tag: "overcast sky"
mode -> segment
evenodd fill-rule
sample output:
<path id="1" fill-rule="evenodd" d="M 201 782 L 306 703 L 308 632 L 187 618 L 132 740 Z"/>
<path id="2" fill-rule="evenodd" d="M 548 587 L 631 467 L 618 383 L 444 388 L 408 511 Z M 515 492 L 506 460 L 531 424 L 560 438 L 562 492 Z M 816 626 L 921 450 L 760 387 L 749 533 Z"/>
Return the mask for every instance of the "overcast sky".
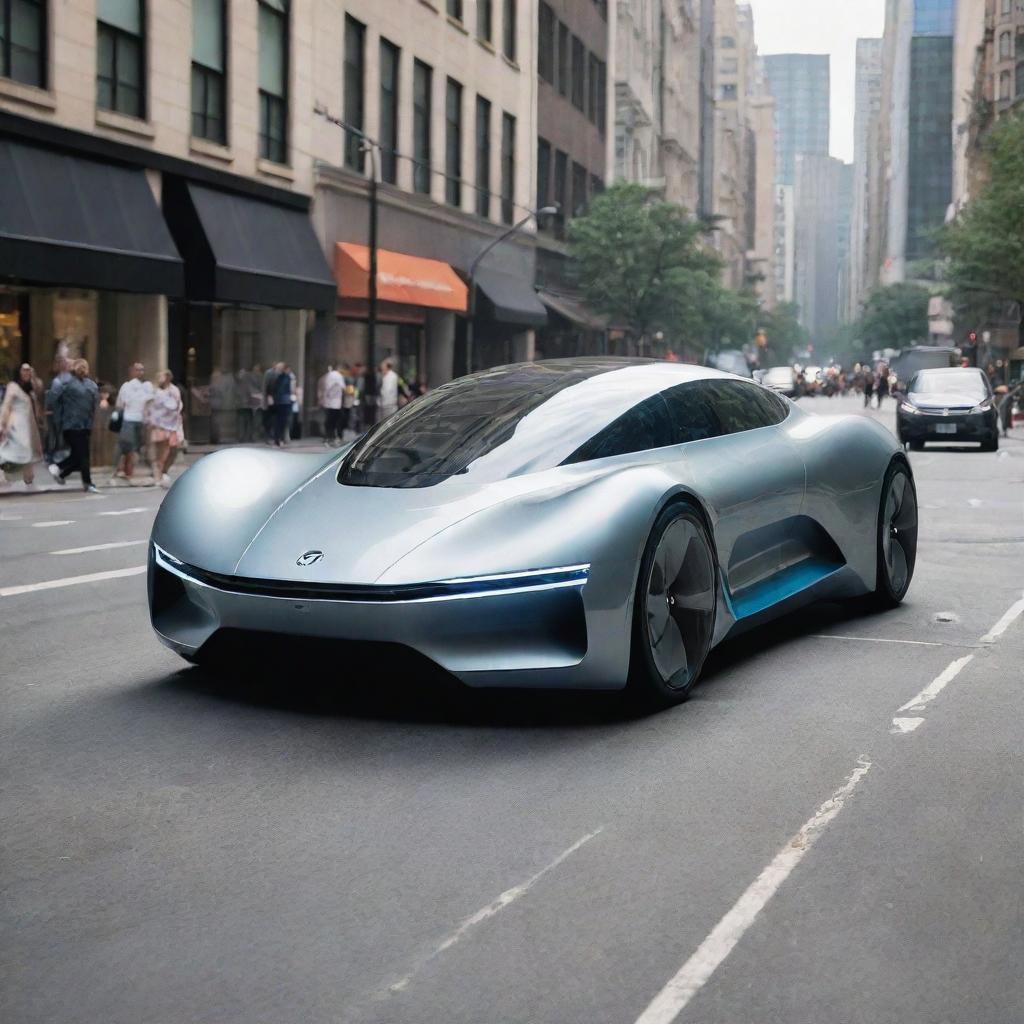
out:
<path id="1" fill-rule="evenodd" d="M 762 55 L 777 53 L 827 53 L 831 55 L 832 92 L 831 97 L 831 151 L 833 156 L 850 162 L 853 157 L 855 54 L 856 39 L 860 37 L 880 37 L 883 33 L 885 0 L 748 0 L 754 12 L 757 46 Z"/>

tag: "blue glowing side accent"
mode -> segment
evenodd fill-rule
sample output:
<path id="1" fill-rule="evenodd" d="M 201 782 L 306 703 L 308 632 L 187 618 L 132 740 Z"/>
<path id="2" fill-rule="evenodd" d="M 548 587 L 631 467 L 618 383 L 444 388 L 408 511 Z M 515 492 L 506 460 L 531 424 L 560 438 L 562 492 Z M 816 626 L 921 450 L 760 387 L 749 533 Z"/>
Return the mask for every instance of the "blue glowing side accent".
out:
<path id="1" fill-rule="evenodd" d="M 840 563 L 811 558 L 789 567 L 771 577 L 732 595 L 731 604 L 738 621 L 764 611 L 809 588 L 842 568 Z"/>

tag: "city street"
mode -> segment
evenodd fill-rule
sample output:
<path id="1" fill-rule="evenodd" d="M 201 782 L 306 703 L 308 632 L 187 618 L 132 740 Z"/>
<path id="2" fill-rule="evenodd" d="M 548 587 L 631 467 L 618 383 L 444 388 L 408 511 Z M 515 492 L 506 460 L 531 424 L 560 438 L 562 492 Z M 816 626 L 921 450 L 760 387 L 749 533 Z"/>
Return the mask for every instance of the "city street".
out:
<path id="1" fill-rule="evenodd" d="M 147 488 L 0 497 L 0 619 L 4 628 L 0 760 L 4 903 L 0 970 L 0 1019 L 7 1024 L 257 1024 L 906 1024 L 1010 1024 L 1024 1013 L 1024 730 L 1024 439 L 1007 438 L 998 453 L 932 448 L 910 455 L 919 490 L 921 533 L 915 580 L 902 607 L 880 615 L 859 603 L 819 605 L 716 650 L 691 700 L 675 709 L 638 718 L 610 696 L 464 692 L 388 672 L 313 661 L 296 645 L 288 675 L 223 682 L 175 657 L 152 636 L 145 603 L 146 538 L 165 491 Z M 862 413 L 859 398 L 802 400 L 821 414 Z M 894 424 L 892 401 L 879 417 Z"/>

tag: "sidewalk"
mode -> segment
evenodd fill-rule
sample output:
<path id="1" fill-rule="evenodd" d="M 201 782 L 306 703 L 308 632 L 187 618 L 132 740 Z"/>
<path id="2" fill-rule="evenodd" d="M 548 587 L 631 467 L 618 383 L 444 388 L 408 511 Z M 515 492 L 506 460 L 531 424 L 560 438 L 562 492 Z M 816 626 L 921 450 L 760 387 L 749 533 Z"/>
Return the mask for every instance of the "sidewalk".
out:
<path id="1" fill-rule="evenodd" d="M 40 462 L 34 465 L 35 479 L 32 487 L 26 487 L 19 473 L 9 474 L 5 483 L 0 479 L 0 498 L 59 492 L 70 493 L 82 490 L 80 476 L 76 473 L 62 486 L 50 474 L 45 463 Z M 93 484 L 100 490 L 115 490 L 158 489 L 148 468 L 141 460 L 132 481 L 114 478 L 111 466 L 92 467 Z M 190 445 L 187 451 L 180 454 L 168 474 L 174 481 L 192 465 L 204 456 L 220 450 L 237 447 L 256 449 L 269 448 L 264 442 L 241 445 Z M 312 453 L 323 452 L 326 457 L 330 450 L 323 443 L 321 439 L 305 439 L 290 444 L 282 451 L 291 452 Z"/>

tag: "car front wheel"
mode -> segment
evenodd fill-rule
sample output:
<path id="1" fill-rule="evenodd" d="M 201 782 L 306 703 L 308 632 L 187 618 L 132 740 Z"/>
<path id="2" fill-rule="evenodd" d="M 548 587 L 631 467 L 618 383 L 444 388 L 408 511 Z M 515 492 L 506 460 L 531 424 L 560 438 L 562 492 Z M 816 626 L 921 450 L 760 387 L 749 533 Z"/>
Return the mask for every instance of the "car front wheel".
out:
<path id="1" fill-rule="evenodd" d="M 909 588 L 915 567 L 918 529 L 918 508 L 916 491 L 909 469 L 901 460 L 891 462 L 884 478 L 881 497 L 877 536 L 877 578 L 874 596 L 877 603 L 884 607 L 894 607 L 902 602 Z"/>
<path id="2" fill-rule="evenodd" d="M 686 700 L 698 678 L 712 643 L 717 605 L 717 566 L 710 535 L 698 512 L 690 505 L 673 504 L 661 512 L 653 527 L 641 561 L 633 613 L 629 691 L 640 703 L 650 706 L 667 706 Z"/>

